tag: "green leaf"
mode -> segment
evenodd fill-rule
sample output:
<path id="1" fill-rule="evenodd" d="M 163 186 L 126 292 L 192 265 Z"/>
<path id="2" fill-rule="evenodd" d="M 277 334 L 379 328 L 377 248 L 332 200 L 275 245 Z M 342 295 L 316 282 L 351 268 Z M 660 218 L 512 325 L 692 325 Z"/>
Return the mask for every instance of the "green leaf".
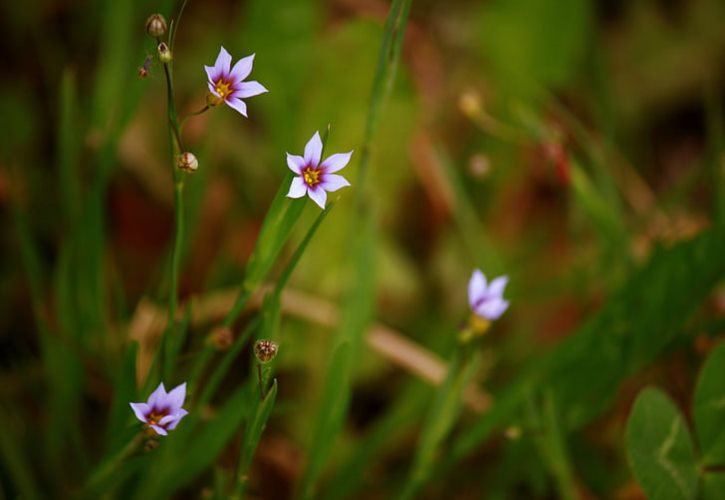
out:
<path id="1" fill-rule="evenodd" d="M 265 427 L 275 403 L 278 387 L 277 380 L 275 379 L 270 390 L 266 395 L 264 399 L 258 402 L 254 415 L 245 432 L 244 439 L 240 455 L 240 459 L 237 476 L 237 486 L 235 498 L 239 498 L 246 482 L 246 478 L 263 431 Z"/>
<path id="2" fill-rule="evenodd" d="M 700 450 L 704 465 L 722 465 L 725 461 L 725 344 L 721 344 L 710 354 L 703 367 L 698 380 L 695 392 L 693 407 L 694 424 L 700 446 Z"/>
<path id="3" fill-rule="evenodd" d="M 649 500 L 687 500 L 696 498 L 698 487 L 698 472 L 692 439 L 681 414 L 666 394 L 655 388 L 646 388 L 638 396 L 627 424 L 626 438 L 629 460 L 636 476 Z"/>

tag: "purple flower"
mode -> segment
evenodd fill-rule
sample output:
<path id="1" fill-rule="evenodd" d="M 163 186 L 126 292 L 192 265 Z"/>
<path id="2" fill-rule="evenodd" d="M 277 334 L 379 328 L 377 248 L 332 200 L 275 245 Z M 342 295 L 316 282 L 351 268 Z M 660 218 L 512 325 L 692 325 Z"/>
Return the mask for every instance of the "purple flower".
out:
<path id="1" fill-rule="evenodd" d="M 181 384 L 167 393 L 162 382 L 158 387 L 149 397 L 147 403 L 129 403 L 138 419 L 143 422 L 151 429 L 160 435 L 167 435 L 167 431 L 174 429 L 182 418 L 189 413 L 181 407 L 184 402 L 186 394 L 186 383 Z"/>
<path id="2" fill-rule="evenodd" d="M 333 174 L 345 167 L 349 161 L 353 151 L 331 155 L 321 162 L 322 144 L 319 132 L 316 132 L 306 145 L 303 156 L 287 154 L 287 165 L 298 177 L 293 178 L 287 197 L 299 198 L 307 194 L 318 205 L 324 209 L 327 197 L 327 192 L 333 192 L 350 185 L 344 177 Z"/>
<path id="3" fill-rule="evenodd" d="M 256 81 L 243 81 L 252 72 L 254 54 L 239 60 L 235 65 L 231 67 L 232 56 L 222 46 L 214 66 L 204 66 L 208 77 L 209 97 L 208 102 L 212 105 L 218 105 L 223 102 L 247 117 L 246 106 L 242 99 L 268 92 L 266 88 Z"/>
<path id="4" fill-rule="evenodd" d="M 477 316 L 492 321 L 497 319 L 505 312 L 509 305 L 509 302 L 503 299 L 502 295 L 508 280 L 508 276 L 502 276 L 495 279 L 488 285 L 485 276 L 479 269 L 473 271 L 468 287 L 468 295 L 470 307 Z"/>

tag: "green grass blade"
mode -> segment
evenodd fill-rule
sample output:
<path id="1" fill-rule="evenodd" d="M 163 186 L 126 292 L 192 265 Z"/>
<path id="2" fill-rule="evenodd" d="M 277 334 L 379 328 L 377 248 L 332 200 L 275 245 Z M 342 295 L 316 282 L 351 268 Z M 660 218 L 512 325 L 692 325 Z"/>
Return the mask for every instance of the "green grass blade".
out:
<path id="1" fill-rule="evenodd" d="M 258 401 L 252 420 L 248 424 L 244 434 L 244 439 L 241 450 L 236 478 L 235 492 L 232 498 L 241 498 L 247 481 L 247 478 L 254 454 L 260 441 L 261 435 L 265 427 L 275 403 L 278 387 L 276 378 L 271 388 L 263 400 Z"/>

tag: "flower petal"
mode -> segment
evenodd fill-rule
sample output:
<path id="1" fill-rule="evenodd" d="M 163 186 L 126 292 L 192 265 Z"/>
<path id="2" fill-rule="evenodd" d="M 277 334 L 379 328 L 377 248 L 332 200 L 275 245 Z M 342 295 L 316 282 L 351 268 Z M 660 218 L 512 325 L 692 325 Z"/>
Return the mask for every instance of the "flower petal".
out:
<path id="1" fill-rule="evenodd" d="M 148 400 L 148 404 L 151 409 L 159 409 L 166 405 L 166 398 L 167 394 L 163 382 L 162 382 L 153 393 L 149 396 Z"/>
<path id="2" fill-rule="evenodd" d="M 215 73 L 221 76 L 228 76 L 230 73 L 230 69 L 232 58 L 226 49 L 222 46 L 214 66 Z"/>
<path id="3" fill-rule="evenodd" d="M 310 198 L 319 206 L 324 210 L 327 197 L 326 191 L 318 185 L 313 188 L 309 188 L 307 191 Z"/>
<path id="4" fill-rule="evenodd" d="M 325 191 L 330 192 L 334 192 L 344 187 L 350 186 L 350 183 L 343 177 L 339 175 L 334 174 L 324 175 L 324 180 L 320 185 Z"/>
<path id="5" fill-rule="evenodd" d="M 166 430 L 158 425 L 156 425 L 154 424 L 149 426 L 158 434 L 164 436 L 165 436 L 169 433 Z"/>
<path id="6" fill-rule="evenodd" d="M 322 150 L 322 142 L 320 137 L 319 132 L 316 132 L 308 142 L 305 147 L 304 154 L 304 158 L 307 164 L 310 164 L 314 166 L 319 166 Z"/>
<path id="7" fill-rule="evenodd" d="M 167 396 L 166 401 L 172 413 L 180 409 L 184 402 L 186 394 L 186 383 L 184 382 L 173 389 L 169 392 Z"/>
<path id="8" fill-rule="evenodd" d="M 240 98 L 246 98 L 262 94 L 269 91 L 257 81 L 249 81 L 247 82 L 241 82 L 235 85 L 235 90 L 232 95 L 233 97 Z"/>
<path id="9" fill-rule="evenodd" d="M 352 154 L 352 150 L 351 152 L 345 153 L 333 154 L 327 158 L 322 162 L 321 167 L 325 168 L 326 172 L 333 173 L 338 171 L 345 167 L 348 163 Z"/>
<path id="10" fill-rule="evenodd" d="M 215 86 L 210 81 L 208 84 L 209 91 L 214 95 L 219 98 L 221 98 L 221 97 L 216 90 Z"/>
<path id="11" fill-rule="evenodd" d="M 163 417 L 158 421 L 158 425 L 161 426 L 167 427 L 167 425 L 177 419 L 177 417 L 175 414 L 171 414 Z"/>
<path id="12" fill-rule="evenodd" d="M 505 311 L 509 305 L 508 301 L 494 298 L 483 303 L 475 310 L 476 314 L 492 321 L 498 319 Z"/>
<path id="13" fill-rule="evenodd" d="M 294 177 L 291 183 L 289 191 L 286 197 L 295 198 L 299 198 L 304 196 L 307 192 L 307 186 L 302 178 L 303 177 Z"/>
<path id="14" fill-rule="evenodd" d="M 229 74 L 233 82 L 237 83 L 242 81 L 251 73 L 253 65 L 255 54 L 246 57 L 239 60 L 234 66 Z"/>
<path id="15" fill-rule="evenodd" d="M 175 419 L 168 424 L 167 427 L 168 430 L 172 430 L 176 428 L 176 427 L 182 418 L 186 416 L 188 413 L 186 410 L 182 409 L 175 413 L 174 415 Z"/>
<path id="16" fill-rule="evenodd" d="M 473 272 L 468 284 L 468 294 L 469 304 L 471 308 L 474 308 L 477 302 L 481 300 L 486 291 L 486 278 L 480 270 L 476 269 Z"/>
<path id="17" fill-rule="evenodd" d="M 218 69 L 214 66 L 204 66 L 210 84 L 216 82 L 220 79 L 221 79 L 223 75 L 221 71 L 217 70 Z"/>
<path id="18" fill-rule="evenodd" d="M 148 415 L 149 415 L 151 410 L 150 406 L 146 403 L 129 403 L 137 419 L 143 422 L 147 422 Z"/>
<path id="19" fill-rule="evenodd" d="M 226 100 L 225 99 L 225 103 L 240 113 L 247 118 L 247 108 L 245 103 L 240 99 L 230 98 Z"/>
<path id="20" fill-rule="evenodd" d="M 292 155 L 287 152 L 287 165 L 293 172 L 297 174 L 301 174 L 301 170 L 306 164 L 306 163 L 303 157 L 298 155 Z"/>
<path id="21" fill-rule="evenodd" d="M 508 281 L 508 276 L 503 275 L 495 279 L 488 285 L 487 296 L 492 297 L 502 298 L 503 292 L 506 285 Z"/>

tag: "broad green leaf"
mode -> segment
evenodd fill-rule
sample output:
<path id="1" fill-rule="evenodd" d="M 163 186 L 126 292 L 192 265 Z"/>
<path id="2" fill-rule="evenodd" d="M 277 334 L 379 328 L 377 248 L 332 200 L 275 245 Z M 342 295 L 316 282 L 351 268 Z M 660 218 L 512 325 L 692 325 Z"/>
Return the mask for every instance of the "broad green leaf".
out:
<path id="1" fill-rule="evenodd" d="M 720 465 L 725 464 L 725 344 L 720 344 L 708 357 L 701 371 L 696 387 L 693 406 L 694 422 L 703 464 L 708 465 Z"/>
<path id="2" fill-rule="evenodd" d="M 638 396 L 627 424 L 626 438 L 629 461 L 640 484 L 650 500 L 687 500 L 696 498 L 698 487 L 698 472 L 692 439 L 680 412 L 665 393 L 655 388 L 646 388 Z"/>

